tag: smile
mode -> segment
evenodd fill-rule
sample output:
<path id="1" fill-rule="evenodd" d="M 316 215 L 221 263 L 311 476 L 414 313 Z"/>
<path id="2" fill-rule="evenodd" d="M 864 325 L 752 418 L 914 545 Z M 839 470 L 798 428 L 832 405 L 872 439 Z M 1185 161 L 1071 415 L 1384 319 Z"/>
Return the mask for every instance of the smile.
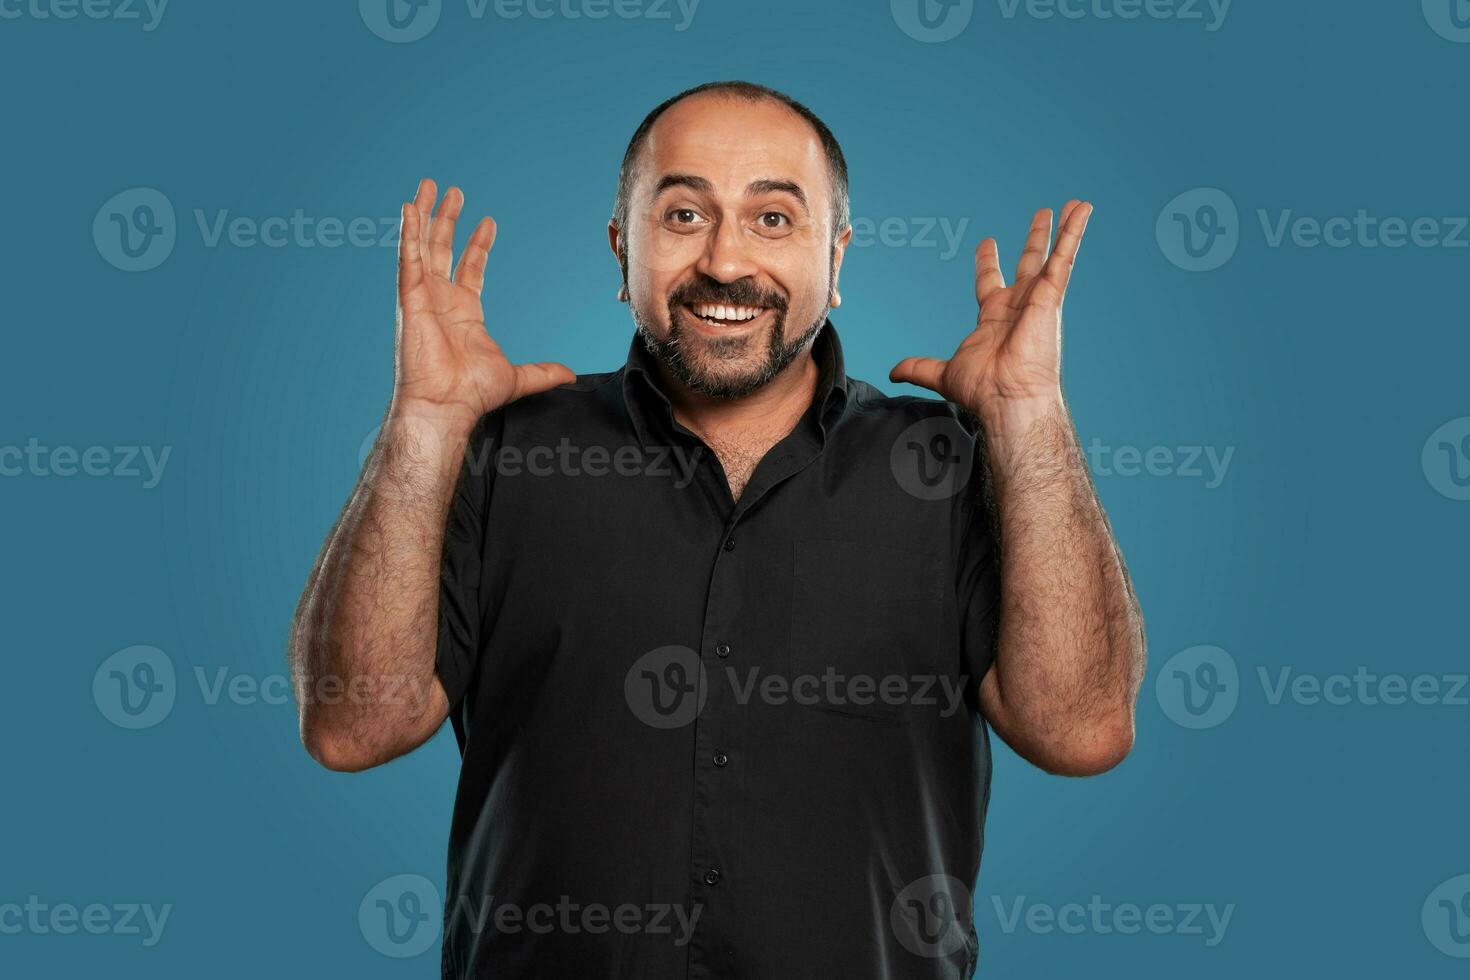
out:
<path id="1" fill-rule="evenodd" d="M 769 311 L 768 307 L 707 303 L 690 303 L 684 307 L 699 320 L 708 325 L 718 327 L 736 326 L 749 323 Z"/>

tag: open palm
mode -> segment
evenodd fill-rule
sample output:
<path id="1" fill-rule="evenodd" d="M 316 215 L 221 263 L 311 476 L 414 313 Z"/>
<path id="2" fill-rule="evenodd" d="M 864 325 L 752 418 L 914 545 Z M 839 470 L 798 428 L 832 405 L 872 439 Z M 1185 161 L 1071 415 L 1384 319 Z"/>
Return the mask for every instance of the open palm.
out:
<path id="1" fill-rule="evenodd" d="M 403 206 L 398 275 L 398 314 L 394 408 L 403 414 L 442 417 L 472 423 L 482 415 L 519 398 L 575 380 L 575 374 L 563 364 L 548 362 L 513 365 L 486 331 L 481 296 L 487 259 L 495 238 L 496 224 L 487 216 L 476 226 L 450 279 L 455 224 L 464 203 L 463 193 L 451 186 L 434 212 L 437 189 L 432 179 L 421 181 L 413 202 Z"/>
<path id="2" fill-rule="evenodd" d="M 997 410 L 1002 404 L 1060 397 L 1061 315 L 1064 296 L 1080 241 L 1092 209 L 1090 204 L 1074 200 L 1064 206 L 1056 244 L 1048 256 L 1053 216 L 1050 208 L 1036 212 L 1012 284 L 1007 286 L 1000 268 L 995 239 L 982 240 L 976 254 L 976 297 L 980 307 L 976 326 L 950 358 L 912 357 L 904 359 L 890 372 L 890 380 L 911 382 L 936 392 L 945 399 L 977 413 Z"/>

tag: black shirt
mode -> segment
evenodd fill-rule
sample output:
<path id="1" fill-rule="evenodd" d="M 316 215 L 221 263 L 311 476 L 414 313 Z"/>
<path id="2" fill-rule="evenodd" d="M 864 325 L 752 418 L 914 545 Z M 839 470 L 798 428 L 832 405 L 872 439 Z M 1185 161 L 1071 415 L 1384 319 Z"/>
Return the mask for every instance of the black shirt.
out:
<path id="1" fill-rule="evenodd" d="M 821 371 L 815 400 L 795 428 L 762 459 L 735 503 L 716 455 L 673 418 L 652 357 L 635 335 L 625 367 L 517 401 L 484 417 L 473 433 L 449 517 L 442 564 L 437 663 L 463 759 L 451 830 L 443 946 L 444 977 L 663 978 L 971 977 L 977 957 L 971 898 L 979 867 L 990 770 L 988 731 L 976 705 L 978 684 L 993 659 L 999 581 L 972 420 L 947 402 L 887 395 L 845 374 L 841 345 L 829 321 L 811 349 Z"/>

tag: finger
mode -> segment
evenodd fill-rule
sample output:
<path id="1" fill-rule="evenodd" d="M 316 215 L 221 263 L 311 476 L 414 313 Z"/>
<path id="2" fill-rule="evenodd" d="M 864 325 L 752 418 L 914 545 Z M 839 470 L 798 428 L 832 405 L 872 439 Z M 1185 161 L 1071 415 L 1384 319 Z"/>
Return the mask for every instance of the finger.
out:
<path id="1" fill-rule="evenodd" d="M 1015 281 L 1018 283 L 1037 274 L 1045 263 L 1051 237 L 1053 213 L 1050 208 L 1037 211 L 1033 218 L 1028 235 L 1015 271 Z"/>
<path id="2" fill-rule="evenodd" d="M 488 254 L 493 245 L 496 234 L 496 223 L 488 216 L 483 218 L 472 234 L 460 258 L 454 277 L 454 282 L 469 288 L 477 294 L 482 293 L 484 276 Z"/>
<path id="3" fill-rule="evenodd" d="M 983 304 L 988 296 L 1005 287 L 1005 281 L 999 266 L 998 249 L 994 238 L 988 237 L 981 242 L 976 253 L 976 296 L 979 303 Z"/>
<path id="4" fill-rule="evenodd" d="M 948 362 L 942 359 L 930 357 L 909 357 L 899 362 L 890 372 L 889 379 L 894 382 L 908 382 L 942 394 L 941 387 L 943 374 Z"/>
<path id="5" fill-rule="evenodd" d="M 422 257 L 427 258 L 427 243 L 432 211 L 437 194 L 437 186 L 431 178 L 424 178 L 421 182 L 415 197 L 414 204 L 418 212 L 417 228 L 419 233 L 420 253 Z"/>
<path id="6" fill-rule="evenodd" d="M 419 221 L 419 210 L 413 203 L 405 203 L 401 209 L 401 221 L 399 246 L 398 291 L 400 298 L 420 283 L 423 278 L 423 269 L 418 225 Z"/>
<path id="7" fill-rule="evenodd" d="M 458 187 L 451 186 L 446 192 L 435 213 L 429 230 L 428 251 L 428 267 L 430 274 L 448 279 L 451 271 L 455 224 L 464 202 L 463 194 Z"/>
<path id="8" fill-rule="evenodd" d="M 1070 199 L 1064 206 L 1058 219 L 1058 227 L 1064 227 L 1071 213 L 1080 202 L 1078 199 Z"/>
<path id="9" fill-rule="evenodd" d="M 570 383 L 576 380 L 576 375 L 567 366 L 554 362 L 541 362 L 514 366 L 516 379 L 514 400 L 554 388 L 559 385 Z"/>
<path id="10" fill-rule="evenodd" d="M 1090 203 L 1081 202 L 1074 208 L 1058 234 L 1056 246 L 1047 261 L 1043 273 L 1046 279 L 1054 285 L 1059 292 L 1064 292 L 1068 284 L 1080 242 L 1092 210 Z"/>

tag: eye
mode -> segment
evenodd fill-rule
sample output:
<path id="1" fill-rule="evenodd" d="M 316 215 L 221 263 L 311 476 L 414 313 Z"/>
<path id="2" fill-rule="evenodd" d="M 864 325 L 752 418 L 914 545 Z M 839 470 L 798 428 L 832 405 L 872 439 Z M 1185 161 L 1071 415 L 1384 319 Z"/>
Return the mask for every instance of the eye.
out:
<path id="1" fill-rule="evenodd" d="M 790 219 L 785 215 L 779 212 L 765 212 L 759 216 L 758 221 L 762 228 L 768 230 L 780 230 L 790 225 Z"/>
<path id="2" fill-rule="evenodd" d="M 698 212 L 688 208 L 675 208 L 666 213 L 666 220 L 675 225 L 692 225 L 700 223 L 703 219 Z"/>

